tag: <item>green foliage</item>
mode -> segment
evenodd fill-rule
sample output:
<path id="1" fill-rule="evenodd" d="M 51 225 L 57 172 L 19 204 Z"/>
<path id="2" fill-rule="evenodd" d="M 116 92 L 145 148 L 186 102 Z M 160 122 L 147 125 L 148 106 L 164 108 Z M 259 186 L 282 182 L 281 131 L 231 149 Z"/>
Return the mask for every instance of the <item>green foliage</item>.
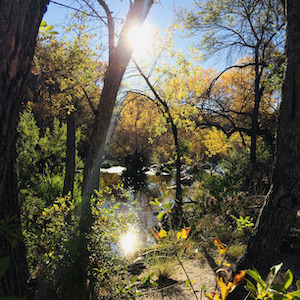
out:
<path id="1" fill-rule="evenodd" d="M 37 278 L 40 282 L 40 287 L 35 299 L 71 299 L 78 287 L 73 287 L 78 275 L 75 271 L 76 263 L 81 263 L 82 255 L 82 250 L 79 232 L 79 215 L 73 201 L 67 196 L 63 198 L 58 198 L 52 205 L 45 207 L 39 215 L 27 225 L 24 231 L 25 240 L 28 250 L 28 261 L 33 271 L 32 277 Z M 117 250 L 120 236 L 134 225 L 136 219 L 133 212 L 122 213 L 119 203 L 114 202 L 113 196 L 108 199 L 100 192 L 92 203 L 92 211 L 94 222 L 92 231 L 88 237 L 88 250 L 90 254 L 88 275 L 91 297 L 99 299 L 120 299 L 129 298 L 135 294 L 134 284 L 130 283 L 127 275 L 126 262 L 119 254 Z M 111 195 L 107 190 L 106 195 Z"/>
<path id="2" fill-rule="evenodd" d="M 272 267 L 268 276 L 265 282 L 261 277 L 259 273 L 256 269 L 250 269 L 246 271 L 246 274 L 250 276 L 254 281 L 254 283 L 248 279 L 247 279 L 246 289 L 250 292 L 250 296 L 255 299 L 262 299 L 266 300 L 268 299 L 281 300 L 288 299 L 292 300 L 292 299 L 296 300 L 300 299 L 300 281 L 297 282 L 297 290 L 293 292 L 288 292 L 288 288 L 290 287 L 293 281 L 293 273 L 289 270 L 285 273 L 284 284 L 274 283 L 275 278 L 282 266 L 282 263 Z"/>
<path id="3" fill-rule="evenodd" d="M 58 32 L 53 30 L 52 31 L 53 27 L 52 25 L 48 25 L 45 20 L 42 20 L 40 25 L 39 30 L 40 33 L 45 35 L 49 34 L 50 35 L 54 35 L 58 34 Z"/>
<path id="4" fill-rule="evenodd" d="M 134 284 L 130 283 L 127 276 L 126 263 L 125 259 L 118 253 L 119 239 L 123 234 L 135 228 L 136 218 L 135 213 L 127 206 L 122 204 L 122 209 L 119 202 L 117 203 L 111 189 L 107 189 L 98 193 L 96 198 L 92 201 L 92 213 L 94 222 L 89 239 L 89 246 L 91 255 L 90 260 L 90 271 L 92 276 L 90 280 L 94 288 L 96 294 L 100 295 L 100 299 L 120 299 L 129 298 L 135 294 Z M 113 188 L 119 190 L 123 188 L 119 186 Z M 103 195 L 109 195 L 107 198 Z"/>
<path id="5" fill-rule="evenodd" d="M 19 136 L 18 143 L 19 167 L 21 198 L 23 202 L 30 202 L 32 198 L 34 202 L 37 202 L 36 206 L 41 207 L 41 202 L 45 205 L 51 205 L 57 197 L 61 197 L 63 188 L 65 164 L 66 146 L 66 125 L 61 123 L 58 119 L 54 120 L 52 131 L 49 127 L 42 136 L 36 122 L 31 109 L 27 109 L 22 112 L 20 116 L 20 121 L 18 129 Z M 75 189 L 74 198 L 78 203 L 79 191 L 78 182 L 75 182 Z M 82 163 L 76 154 L 76 162 L 77 168 L 82 167 Z M 24 205 L 25 209 L 32 210 L 32 202 L 31 206 Z M 76 143 L 80 138 L 79 130 L 76 135 Z"/>
<path id="6" fill-rule="evenodd" d="M 157 199 L 153 199 L 156 201 L 150 201 L 149 204 L 155 205 L 158 211 L 158 216 L 157 214 L 158 221 L 161 221 L 166 214 L 170 214 L 171 212 L 171 210 L 174 204 L 173 201 L 158 202 L 160 201 Z"/>
<path id="7" fill-rule="evenodd" d="M 249 227 L 253 227 L 254 225 L 254 223 L 252 223 L 249 216 L 246 216 L 245 218 L 241 216 L 238 217 L 240 218 L 238 218 L 234 216 L 232 216 L 236 222 L 238 230 L 242 230 Z"/>

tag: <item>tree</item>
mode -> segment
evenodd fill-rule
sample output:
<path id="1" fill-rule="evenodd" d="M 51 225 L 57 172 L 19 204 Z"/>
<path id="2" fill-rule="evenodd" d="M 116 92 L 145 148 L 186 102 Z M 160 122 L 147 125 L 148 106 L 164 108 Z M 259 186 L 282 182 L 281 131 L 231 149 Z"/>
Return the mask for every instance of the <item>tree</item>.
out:
<path id="1" fill-rule="evenodd" d="M 196 121 L 197 126 L 206 127 L 210 127 L 214 126 L 223 132 L 229 137 L 236 133 L 240 134 L 241 138 L 251 137 L 252 117 L 252 113 L 254 102 L 254 96 L 253 83 L 255 75 L 253 69 L 246 68 L 240 69 L 232 69 L 223 74 L 210 90 L 209 96 L 204 93 L 198 97 L 190 97 L 190 104 L 194 105 L 198 108 L 201 118 Z M 265 87 L 265 91 L 260 100 L 260 111 L 258 115 L 259 126 L 257 131 L 257 135 L 263 138 L 269 146 L 273 147 L 277 113 L 277 104 L 278 92 L 269 87 Z M 210 85 L 211 81 L 215 74 L 214 70 L 208 70 L 206 77 L 203 78 L 203 82 Z"/>
<path id="2" fill-rule="evenodd" d="M 86 160 L 84 170 L 84 174 L 82 190 L 83 206 L 82 220 L 83 232 L 90 226 L 90 215 L 89 211 L 90 201 L 90 197 L 95 189 L 99 188 L 99 179 L 101 162 L 106 135 L 109 127 L 113 111 L 117 95 L 123 76 L 132 54 L 133 50 L 128 41 L 127 36 L 130 29 L 134 26 L 140 26 L 145 19 L 153 3 L 153 0 L 136 0 L 131 6 L 125 23 L 120 34 L 117 46 L 115 48 L 113 41 L 113 35 L 109 34 L 111 38 L 109 42 L 110 48 L 109 57 L 110 57 L 108 66 L 105 75 L 104 84 L 97 109 L 91 136 L 89 150 Z M 107 8 L 104 1 L 100 1 L 104 7 L 110 21 L 112 22 L 111 14 Z M 110 33 L 113 28 L 113 24 L 108 24 Z"/>
<path id="3" fill-rule="evenodd" d="M 136 94 L 128 92 L 126 98 L 121 104 L 119 110 L 116 114 L 118 119 L 116 123 L 117 123 L 106 152 L 109 157 L 117 159 L 133 154 L 135 150 L 142 154 L 146 159 L 147 161 L 151 161 L 154 150 L 153 150 L 159 143 L 160 137 L 156 136 L 155 127 L 158 121 L 159 115 L 156 105 L 146 98 Z M 150 139 L 152 143 L 148 143 Z"/>
<path id="4" fill-rule="evenodd" d="M 190 32 L 194 34 L 199 33 L 203 33 L 202 45 L 209 57 L 217 52 L 227 52 L 230 56 L 237 51 L 250 57 L 250 62 L 239 65 L 234 65 L 224 70 L 217 78 L 226 71 L 232 68 L 242 68 L 249 67 L 254 69 L 255 76 L 253 84 L 254 96 L 254 103 L 251 116 L 251 161 L 255 166 L 256 158 L 256 150 L 257 134 L 259 125 L 258 120 L 258 116 L 261 100 L 265 89 L 266 83 L 265 78 L 273 76 L 269 65 L 276 65 L 281 63 L 280 54 L 282 47 L 283 40 L 282 36 L 284 31 L 285 22 L 281 0 L 272 1 L 242 0 L 226 0 L 222 1 L 214 0 L 206 1 L 195 1 L 195 9 L 188 11 L 181 9 L 178 16 L 184 27 Z"/>
<path id="5" fill-rule="evenodd" d="M 25 256 L 25 248 L 21 238 L 20 217 L 20 207 L 18 195 L 17 155 L 16 150 L 18 118 L 20 107 L 24 98 L 26 81 L 30 66 L 34 53 L 35 43 L 42 17 L 49 1 L 47 0 L 21 0 L 17 1 L 1 1 L 0 6 L 0 62 L 0 146 L 0 218 L 1 222 L 0 235 L 0 257 L 7 257 L 9 260 L 9 268 L 0 280 L 0 296 L 24 296 L 26 293 L 26 286 L 28 271 Z M 12 243 L 13 239 L 17 242 Z"/>
<path id="6" fill-rule="evenodd" d="M 60 41 L 49 35 L 44 35 L 38 39 L 37 47 L 30 79 L 31 87 L 29 91 L 30 105 L 33 109 L 40 125 L 43 131 L 46 124 L 45 119 L 52 121 L 54 116 L 67 121 L 67 142 L 65 172 L 65 179 L 63 193 L 64 195 L 70 192 L 73 194 L 75 171 L 75 129 L 83 118 L 82 114 L 89 115 L 91 120 L 93 119 L 94 104 L 96 96 L 98 96 L 100 91 L 98 85 L 101 78 L 102 65 L 96 61 L 94 52 L 89 48 L 89 43 L 90 37 L 83 32 L 87 26 L 75 24 L 74 27 L 78 34 L 71 41 L 64 38 Z M 78 120 L 75 124 L 75 113 Z"/>
<path id="7" fill-rule="evenodd" d="M 118 91 L 120 87 L 123 76 L 132 54 L 133 50 L 128 41 L 128 32 L 134 26 L 141 26 L 147 16 L 154 0 L 135 0 L 134 3 L 130 3 L 130 8 L 124 25 L 121 31 L 118 41 L 117 46 L 114 45 L 114 24 L 111 13 L 104 1 L 99 0 L 100 5 L 104 8 L 108 18 L 109 42 L 109 61 L 107 69 L 105 73 L 104 83 L 96 113 L 90 139 L 89 149 L 85 164 L 83 175 L 82 192 L 82 198 L 80 222 L 80 247 L 79 252 L 83 255 L 78 262 L 78 283 L 82 285 L 82 289 L 78 294 L 78 299 L 88 299 L 87 276 L 87 269 L 89 261 L 89 255 L 87 245 L 86 235 L 90 230 L 92 222 L 91 211 L 91 204 L 90 199 L 94 189 L 99 189 L 100 168 L 106 137 L 111 120 L 117 96 Z"/>
<path id="8" fill-rule="evenodd" d="M 277 142 L 276 163 L 273 176 L 273 185 L 267 197 L 251 238 L 244 253 L 237 263 L 236 268 L 238 270 L 255 267 L 264 277 L 273 263 L 282 243 L 284 237 L 287 233 L 295 216 L 297 211 L 300 207 L 300 188 L 299 184 L 300 172 L 300 125 L 299 121 L 300 113 L 300 99 L 298 91 L 300 87 L 300 59 L 299 55 L 300 47 L 300 24 L 299 20 L 300 8 L 300 2 L 297 0 L 287 0 L 287 38 L 286 47 L 287 65 L 279 114 Z M 244 299 L 233 293 L 232 299 Z"/>

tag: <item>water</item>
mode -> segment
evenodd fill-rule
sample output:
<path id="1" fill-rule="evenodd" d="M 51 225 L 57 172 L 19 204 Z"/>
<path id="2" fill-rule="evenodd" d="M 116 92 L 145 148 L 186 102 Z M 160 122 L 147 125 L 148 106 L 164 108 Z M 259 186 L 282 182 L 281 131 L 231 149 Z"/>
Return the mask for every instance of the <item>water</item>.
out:
<path id="1" fill-rule="evenodd" d="M 118 246 L 121 253 L 125 255 L 135 250 L 134 248 L 142 245 L 144 246 L 149 243 L 153 245 L 154 239 L 151 233 L 151 227 L 157 225 L 157 218 L 154 214 L 153 206 L 148 203 L 156 198 L 160 201 L 166 201 L 174 199 L 175 191 L 169 187 L 174 185 L 174 181 L 170 175 L 164 175 L 156 176 L 151 171 L 148 173 L 146 186 L 139 191 L 135 193 L 128 191 L 129 197 L 125 195 L 122 189 L 116 188 L 121 182 L 122 184 L 121 174 L 124 168 L 119 166 L 115 166 L 108 169 L 100 169 L 101 173 L 100 180 L 100 190 L 108 186 L 111 188 L 116 200 L 120 205 L 119 212 L 126 213 L 133 209 L 137 217 L 135 225 L 129 228 L 128 232 L 125 232 L 120 238 L 120 242 Z M 133 206 L 132 203 L 136 201 L 137 205 Z M 107 201 L 107 205 L 109 205 L 109 201 Z"/>

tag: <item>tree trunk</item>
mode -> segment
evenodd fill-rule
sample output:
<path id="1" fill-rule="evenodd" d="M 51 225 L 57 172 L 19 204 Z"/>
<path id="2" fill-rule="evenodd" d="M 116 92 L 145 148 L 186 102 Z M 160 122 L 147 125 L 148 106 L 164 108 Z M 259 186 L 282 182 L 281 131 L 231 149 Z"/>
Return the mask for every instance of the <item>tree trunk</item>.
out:
<path id="1" fill-rule="evenodd" d="M 110 55 L 110 61 L 105 75 L 104 84 L 96 114 L 91 136 L 90 137 L 90 146 L 84 168 L 82 190 L 82 199 L 80 223 L 80 250 L 82 253 L 81 265 L 79 266 L 81 275 L 82 275 L 80 284 L 84 285 L 80 296 L 78 294 L 78 299 L 88 299 L 87 281 L 88 254 L 86 235 L 90 230 L 92 220 L 90 202 L 90 198 L 94 190 L 99 188 L 100 167 L 103 153 L 104 146 L 112 115 L 121 81 L 132 54 L 133 50 L 128 41 L 127 35 L 130 29 L 134 26 L 141 26 L 145 19 L 153 3 L 153 0 L 136 0 L 131 6 L 124 26 L 119 36 L 118 44 Z"/>
<path id="2" fill-rule="evenodd" d="M 70 114 L 66 113 L 67 129 L 67 137 L 66 158 L 66 162 L 65 164 L 66 166 L 64 184 L 63 192 L 63 196 L 67 195 L 70 191 L 71 195 L 73 195 L 74 184 L 75 170 L 75 117 L 75 113 L 74 112 L 70 112 Z"/>
<path id="3" fill-rule="evenodd" d="M 142 25 L 153 3 L 153 0 L 136 0 L 132 5 L 128 14 L 126 22 L 121 32 L 118 44 L 114 50 L 112 55 L 111 60 L 105 75 L 104 84 L 99 103 L 90 139 L 90 147 L 85 164 L 82 191 L 83 204 L 82 223 L 82 228 L 85 232 L 90 225 L 89 201 L 94 189 L 98 189 L 99 183 L 100 168 L 103 152 L 106 136 L 110 123 L 117 95 L 121 82 L 124 73 L 131 57 L 133 49 L 129 44 L 127 37 L 129 30 L 134 26 Z"/>
<path id="4" fill-rule="evenodd" d="M 267 274 L 269 269 L 275 262 L 276 255 L 279 251 L 284 237 L 287 233 L 295 216 L 297 211 L 300 207 L 300 109 L 300 17 L 300 4 L 299 0 L 289 0 L 287 3 L 287 67 L 282 96 L 282 102 L 280 107 L 277 142 L 276 163 L 273 178 L 273 186 L 267 196 L 266 201 L 260 215 L 252 237 L 243 255 L 237 263 L 236 268 L 238 270 L 254 267 L 264 276 Z M 243 289 L 238 289 L 229 299 L 243 299 Z"/>
<path id="5" fill-rule="evenodd" d="M 253 111 L 252 115 L 251 134 L 250 158 L 251 163 L 254 170 L 255 170 L 256 160 L 257 139 L 257 135 L 259 127 L 258 120 L 259 108 L 262 96 L 260 87 L 261 75 L 262 73 L 259 67 L 259 58 L 258 49 L 259 45 L 257 45 L 255 49 L 255 73 L 254 92 L 255 98 Z"/>
<path id="6" fill-rule="evenodd" d="M 183 203 L 182 194 L 182 190 L 180 178 L 181 172 L 181 152 L 179 143 L 178 138 L 178 133 L 176 125 L 174 123 L 169 111 L 168 111 L 173 133 L 174 141 L 176 152 L 176 159 L 175 163 L 176 169 L 176 188 L 175 205 L 172 212 L 172 218 L 173 224 L 175 228 L 179 228 L 182 224 L 182 217 L 183 219 L 182 208 Z"/>
<path id="7" fill-rule="evenodd" d="M 0 257 L 9 257 L 9 268 L 0 280 L 0 296 L 26 296 L 26 283 L 28 276 L 28 270 L 25 255 L 25 248 L 21 236 L 20 205 L 18 197 L 18 180 L 16 147 L 17 137 L 17 128 L 19 117 L 19 109 L 24 96 L 25 86 L 26 79 L 30 68 L 30 64 L 34 54 L 35 42 L 41 20 L 49 0 L 2 0 L 0 3 L 0 209 L 0 220 L 5 224 L 0 230 Z"/>

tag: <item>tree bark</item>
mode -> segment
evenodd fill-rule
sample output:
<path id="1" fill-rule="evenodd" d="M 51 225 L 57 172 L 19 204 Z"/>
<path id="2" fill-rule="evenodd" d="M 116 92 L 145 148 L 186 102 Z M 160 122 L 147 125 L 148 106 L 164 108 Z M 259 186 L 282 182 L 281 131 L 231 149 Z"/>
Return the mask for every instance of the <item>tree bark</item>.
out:
<path id="1" fill-rule="evenodd" d="M 9 257 L 9 268 L 0 280 L 0 296 L 26 296 L 26 282 L 28 278 L 28 270 L 25 255 L 25 248 L 21 236 L 20 205 L 18 197 L 18 179 L 16 145 L 17 139 L 17 128 L 19 117 L 19 111 L 24 95 L 26 79 L 30 68 L 30 64 L 34 54 L 35 42 L 38 32 L 41 20 L 49 0 L 17 0 L 15 1 L 5 0 L 0 1 L 0 208 L 0 219 L 4 224 L 4 228 L 0 227 L 0 257 Z"/>
<path id="2" fill-rule="evenodd" d="M 128 14 L 126 22 L 121 32 L 118 43 L 113 52 L 110 63 L 106 72 L 103 89 L 101 95 L 90 139 L 90 147 L 85 164 L 82 190 L 83 206 L 83 212 L 82 216 L 84 219 L 82 223 L 83 227 L 89 227 L 89 220 L 90 216 L 89 209 L 89 199 L 92 194 L 94 189 L 98 189 L 99 183 L 100 168 L 106 136 L 110 123 L 117 95 L 121 82 L 124 73 L 131 57 L 133 49 L 129 44 L 127 37 L 127 34 L 132 27 L 142 25 L 153 3 L 153 0 L 136 0 L 132 5 Z"/>
<path id="3" fill-rule="evenodd" d="M 287 3 L 287 42 L 286 46 L 287 54 L 287 64 L 286 75 L 282 93 L 282 102 L 280 107 L 278 127 L 276 162 L 273 178 L 273 185 L 267 197 L 257 223 L 255 227 L 253 235 L 243 255 L 236 264 L 236 271 L 254 267 L 260 272 L 263 277 L 268 273 L 269 269 L 275 262 L 276 255 L 279 251 L 284 237 L 287 233 L 295 216 L 297 211 L 300 207 L 300 102 L 300 17 L 300 4 L 299 0 L 289 0 Z M 237 289 L 229 299 L 243 299 L 243 293 L 244 289 Z"/>
<path id="4" fill-rule="evenodd" d="M 261 100 L 260 89 L 260 81 L 261 75 L 259 68 L 259 56 L 258 49 L 259 45 L 258 44 L 255 48 L 255 75 L 254 90 L 255 98 L 253 111 L 252 115 L 251 134 L 251 139 L 250 156 L 250 160 L 253 168 L 255 169 L 256 161 L 257 138 L 258 128 L 259 127 L 258 120 L 259 108 Z"/>
<path id="5" fill-rule="evenodd" d="M 67 195 L 70 191 L 71 195 L 73 195 L 74 186 L 75 168 L 75 117 L 75 113 L 74 112 L 70 112 L 70 114 L 66 113 L 67 129 L 67 145 L 66 150 L 65 175 L 63 192 L 63 196 Z"/>
<path id="6" fill-rule="evenodd" d="M 90 139 L 90 146 L 84 168 L 82 190 L 82 198 L 80 222 L 80 243 L 79 247 L 82 254 L 78 265 L 80 278 L 78 278 L 79 284 L 83 286 L 76 299 L 89 299 L 87 283 L 87 271 L 89 260 L 86 235 L 90 230 L 92 221 L 90 202 L 90 198 L 94 190 L 99 188 L 100 167 L 101 163 L 106 136 L 108 131 L 114 108 L 118 91 L 125 71 L 131 57 L 133 50 L 128 41 L 127 35 L 130 29 L 134 26 L 141 26 L 145 19 L 153 3 L 153 0 L 136 0 L 131 6 L 124 26 L 120 34 L 117 46 L 113 50 L 110 42 L 110 58 L 108 67 L 105 76 L 103 88 L 98 106 Z"/>

